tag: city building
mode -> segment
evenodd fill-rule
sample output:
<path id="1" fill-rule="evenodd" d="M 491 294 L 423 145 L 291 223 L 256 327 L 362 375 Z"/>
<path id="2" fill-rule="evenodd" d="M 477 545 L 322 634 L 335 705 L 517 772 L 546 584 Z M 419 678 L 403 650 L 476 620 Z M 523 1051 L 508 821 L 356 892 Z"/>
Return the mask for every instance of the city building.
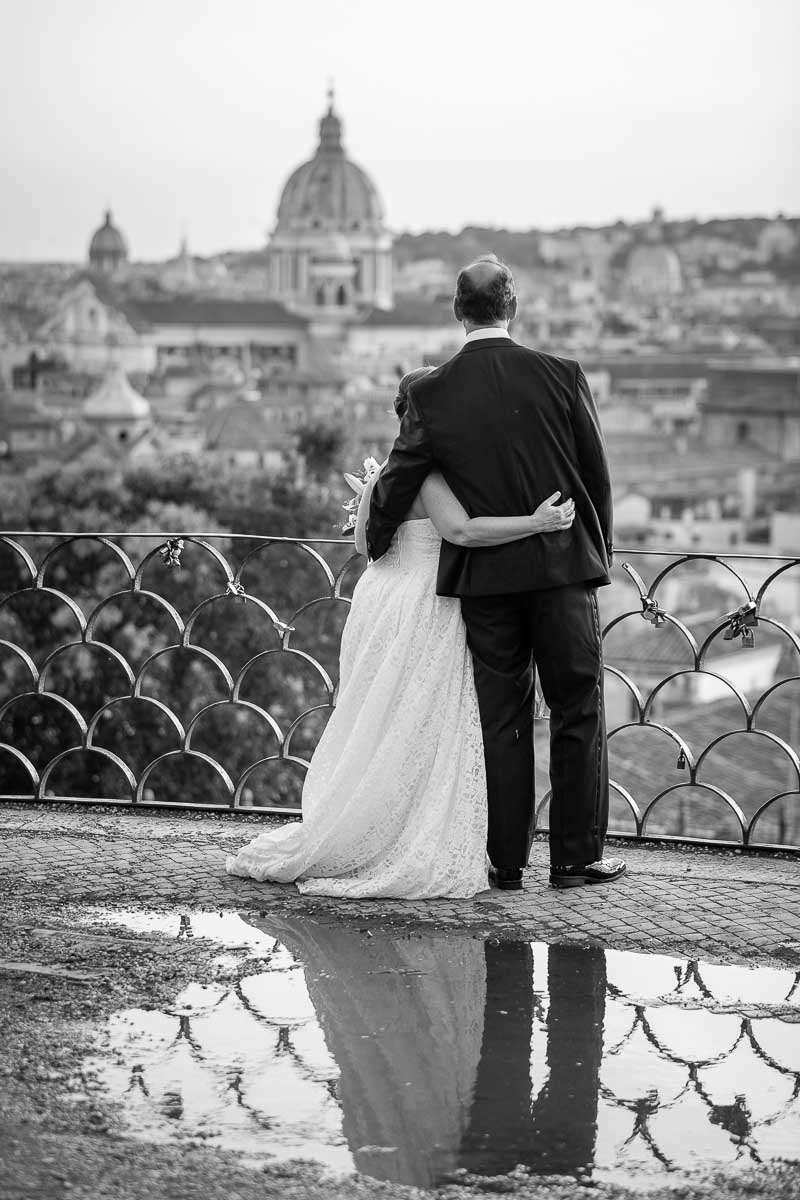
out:
<path id="1" fill-rule="evenodd" d="M 11 459 L 20 462 L 34 462 L 58 454 L 63 441 L 62 429 L 38 399 L 31 403 L 14 402 L 10 396 L 0 394 L 0 460 Z"/>
<path id="2" fill-rule="evenodd" d="M 37 351 L 47 357 L 54 355 L 75 371 L 88 371 L 99 374 L 106 370 L 111 356 L 128 371 L 150 372 L 156 366 L 156 349 L 148 324 L 132 301 L 103 273 L 98 274 L 84 271 L 74 275 L 55 302 L 53 310 L 35 332 L 32 341 Z"/>
<path id="3" fill-rule="evenodd" d="M 132 297 L 103 278 L 85 274 L 77 276 L 59 300 L 52 316 L 39 328 L 36 341 L 45 354 L 57 353 L 72 369 L 103 371 L 111 358 L 129 371 L 151 372 L 174 365 L 202 370 L 220 358 L 239 365 L 243 371 L 303 366 L 308 346 L 308 321 L 272 300 L 256 301 L 182 295 L 156 298 Z"/>
<path id="4" fill-rule="evenodd" d="M 347 332 L 347 350 L 351 364 L 364 368 L 370 365 L 376 373 L 393 372 L 400 375 L 426 361 L 437 362 L 443 361 L 459 349 L 463 341 L 463 332 L 455 319 L 451 303 L 430 301 L 419 299 L 402 299 L 391 309 L 384 310 L 376 308 L 364 316 L 362 320 L 351 322 Z"/>
<path id="5" fill-rule="evenodd" d="M 285 411 L 278 405 L 266 403 L 261 400 L 239 397 L 225 407 L 210 414 L 207 419 L 203 450 L 205 455 L 227 466 L 277 472 L 285 465 L 288 457 L 296 447 L 296 421 L 287 421 Z"/>
<path id="6" fill-rule="evenodd" d="M 184 296 L 137 299 L 131 304 L 138 319 L 143 321 L 147 330 L 146 339 L 155 352 L 155 364 L 158 369 L 176 364 L 201 370 L 220 360 L 238 364 L 244 373 L 301 367 L 305 365 L 308 346 L 308 321 L 273 300 L 256 301 Z"/>
<path id="7" fill-rule="evenodd" d="M 288 307 L 316 320 L 342 322 L 360 309 L 392 307 L 392 239 L 386 227 L 382 203 L 376 187 L 367 173 L 347 156 L 342 141 L 342 123 L 334 108 L 333 92 L 329 93 L 329 108 L 319 123 L 319 144 L 313 157 L 292 172 L 283 190 L 277 212 L 277 221 L 268 246 L 268 293 Z"/>
<path id="8" fill-rule="evenodd" d="M 776 460 L 795 463 L 800 461 L 800 364 L 796 361 L 766 361 L 761 362 L 723 363 L 710 365 L 708 373 L 708 391 L 702 405 L 704 433 L 710 445 L 724 450 L 748 444 L 756 446 Z"/>
<path id="9" fill-rule="evenodd" d="M 601 412 L 603 427 L 606 432 L 657 434 L 690 433 L 699 426 L 699 405 L 707 389 L 707 361 L 701 356 L 665 354 L 619 355 L 604 353 L 587 353 L 580 358 L 590 380 Z"/>

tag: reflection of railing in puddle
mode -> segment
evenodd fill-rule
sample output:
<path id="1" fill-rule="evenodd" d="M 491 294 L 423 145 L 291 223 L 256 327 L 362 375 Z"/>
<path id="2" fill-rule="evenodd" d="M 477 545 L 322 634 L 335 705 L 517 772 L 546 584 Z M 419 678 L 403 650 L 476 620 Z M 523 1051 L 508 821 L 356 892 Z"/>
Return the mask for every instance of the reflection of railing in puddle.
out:
<path id="1" fill-rule="evenodd" d="M 264 971 L 189 999 L 194 1008 L 163 1019 L 178 1025 L 148 1053 L 128 1024 L 122 1052 L 135 1065 L 105 1082 L 115 1091 L 136 1090 L 151 1106 L 144 1128 L 162 1124 L 162 1136 L 215 1136 L 218 1143 L 246 1151 L 308 1157 L 384 1179 L 426 1186 L 463 1167 L 484 1174 L 501 1174 L 520 1165 L 537 1174 L 678 1170 L 695 1165 L 791 1157 L 800 1131 L 800 1026 L 797 1022 L 800 972 L 766 973 L 772 999 L 747 1000 L 754 972 L 582 947 L 366 934 L 355 929 L 271 916 L 246 921 L 267 933 L 271 944 L 258 952 Z M 203 1082 L 185 1078 L 187 1053 Z M 181 936 L 192 923 L 182 918 Z"/>
<path id="2" fill-rule="evenodd" d="M 105 1087 L 122 1098 L 130 1130 L 147 1138 L 206 1142 L 264 1158 L 306 1156 L 319 1159 L 338 1169 L 349 1169 L 352 1163 L 341 1133 L 341 1116 L 337 1096 L 338 1070 L 326 1047 L 302 983 L 302 970 L 285 948 L 276 940 L 258 949 L 260 971 L 229 984 L 187 988 L 173 1008 L 159 1013 L 132 1011 L 115 1014 L 108 1026 L 113 1059 L 96 1064 Z M 269 997 L 279 992 L 273 1012 L 259 998 L 258 987 L 266 979 L 273 984 Z M 178 938 L 198 936 L 188 915 L 180 918 Z"/>
<path id="3" fill-rule="evenodd" d="M 732 1044 L 726 1049 L 703 1056 L 686 1057 L 671 1049 L 655 1029 L 652 1017 L 648 1017 L 648 1005 L 625 995 L 618 987 L 608 984 L 607 1000 L 633 1010 L 634 1018 L 626 1034 L 605 1050 L 605 1061 L 621 1056 L 640 1032 L 657 1057 L 686 1072 L 685 1082 L 673 1099 L 663 1099 L 656 1087 L 634 1100 L 626 1100 L 601 1083 L 601 1096 L 606 1103 L 625 1109 L 634 1115 L 633 1129 L 619 1149 L 624 1150 L 640 1138 L 655 1159 L 669 1170 L 682 1165 L 661 1148 L 652 1127 L 655 1118 L 666 1111 L 675 1110 L 690 1096 L 699 1100 L 709 1123 L 727 1133 L 737 1160 L 746 1155 L 752 1162 L 761 1163 L 763 1158 L 757 1143 L 760 1134 L 788 1116 L 788 1111 L 800 1096 L 800 1070 L 780 1062 L 763 1048 L 756 1033 L 756 1024 L 785 1018 L 800 985 L 800 972 L 796 973 L 785 995 L 772 1004 L 763 1016 L 755 1019 L 731 1011 L 731 1005 L 720 1006 L 704 980 L 701 964 L 694 959 L 680 966 L 674 965 L 676 982 L 672 992 L 662 994 L 661 1004 L 673 997 L 680 997 L 689 983 L 693 984 L 702 999 L 696 1011 L 733 1017 L 734 1033 Z M 771 1071 L 787 1080 L 791 1088 L 788 1100 L 774 1112 L 757 1117 L 751 1109 L 747 1092 L 752 1073 L 739 1069 L 738 1076 L 739 1089 L 728 1104 L 714 1098 L 713 1089 L 703 1080 L 703 1074 L 727 1063 L 740 1048 L 745 1048 Z M 796 1137 L 800 1132 L 800 1114 L 798 1110 Z M 798 1025 L 787 1025 L 786 1030 L 798 1030 Z M 797 1021 L 796 1008 L 791 1018 Z"/>

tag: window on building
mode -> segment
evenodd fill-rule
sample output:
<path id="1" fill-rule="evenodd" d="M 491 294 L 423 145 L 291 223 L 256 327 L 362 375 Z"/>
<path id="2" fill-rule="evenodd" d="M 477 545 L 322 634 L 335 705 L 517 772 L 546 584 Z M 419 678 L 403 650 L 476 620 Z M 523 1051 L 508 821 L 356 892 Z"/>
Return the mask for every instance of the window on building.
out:
<path id="1" fill-rule="evenodd" d="M 336 302 L 338 306 L 343 306 L 347 304 L 347 294 L 343 285 L 340 285 L 336 294 Z"/>
<path id="2" fill-rule="evenodd" d="M 737 423 L 736 430 L 736 442 L 741 443 L 745 442 L 749 439 L 750 433 L 750 426 L 748 421 L 741 421 Z"/>

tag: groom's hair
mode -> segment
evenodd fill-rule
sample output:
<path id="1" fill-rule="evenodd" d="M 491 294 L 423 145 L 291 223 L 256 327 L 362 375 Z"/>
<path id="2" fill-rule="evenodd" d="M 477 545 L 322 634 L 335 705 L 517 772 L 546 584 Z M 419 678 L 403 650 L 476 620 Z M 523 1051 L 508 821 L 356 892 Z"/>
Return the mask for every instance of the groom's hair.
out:
<path id="1" fill-rule="evenodd" d="M 508 319 L 511 315 L 511 307 L 516 295 L 515 285 L 511 269 L 494 254 L 488 254 L 479 257 L 459 272 L 456 283 L 455 299 L 464 318 L 477 325 L 489 325 Z"/>
<path id="2" fill-rule="evenodd" d="M 414 382 L 430 373 L 434 368 L 431 366 L 425 366 L 413 370 L 405 374 L 401 379 L 398 386 L 398 391 L 394 401 L 394 408 L 395 412 L 400 420 L 404 416 L 408 406 L 409 389 Z"/>

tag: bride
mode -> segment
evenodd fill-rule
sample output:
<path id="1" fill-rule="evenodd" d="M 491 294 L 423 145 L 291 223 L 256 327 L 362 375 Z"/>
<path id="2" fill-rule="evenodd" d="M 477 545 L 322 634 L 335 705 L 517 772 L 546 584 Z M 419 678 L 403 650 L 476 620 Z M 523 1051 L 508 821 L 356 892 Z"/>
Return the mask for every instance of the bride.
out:
<path id="1" fill-rule="evenodd" d="M 310 763 L 303 790 L 303 820 L 262 833 L 226 862 L 227 873 L 264 881 L 295 882 L 301 893 L 352 898 L 394 897 L 398 898 L 469 897 L 488 888 L 486 785 L 481 724 L 459 599 L 435 595 L 440 540 L 471 547 L 495 546 L 572 525 L 574 502 L 557 503 L 559 492 L 547 498 L 530 516 L 470 518 L 437 471 L 428 476 L 386 554 L 366 569 L 356 586 L 342 638 L 338 701 Z M 366 555 L 366 524 L 375 474 L 361 495 L 355 532 L 356 550 Z M 394 409 L 402 419 L 410 385 L 432 368 L 419 368 L 401 379 Z"/>

